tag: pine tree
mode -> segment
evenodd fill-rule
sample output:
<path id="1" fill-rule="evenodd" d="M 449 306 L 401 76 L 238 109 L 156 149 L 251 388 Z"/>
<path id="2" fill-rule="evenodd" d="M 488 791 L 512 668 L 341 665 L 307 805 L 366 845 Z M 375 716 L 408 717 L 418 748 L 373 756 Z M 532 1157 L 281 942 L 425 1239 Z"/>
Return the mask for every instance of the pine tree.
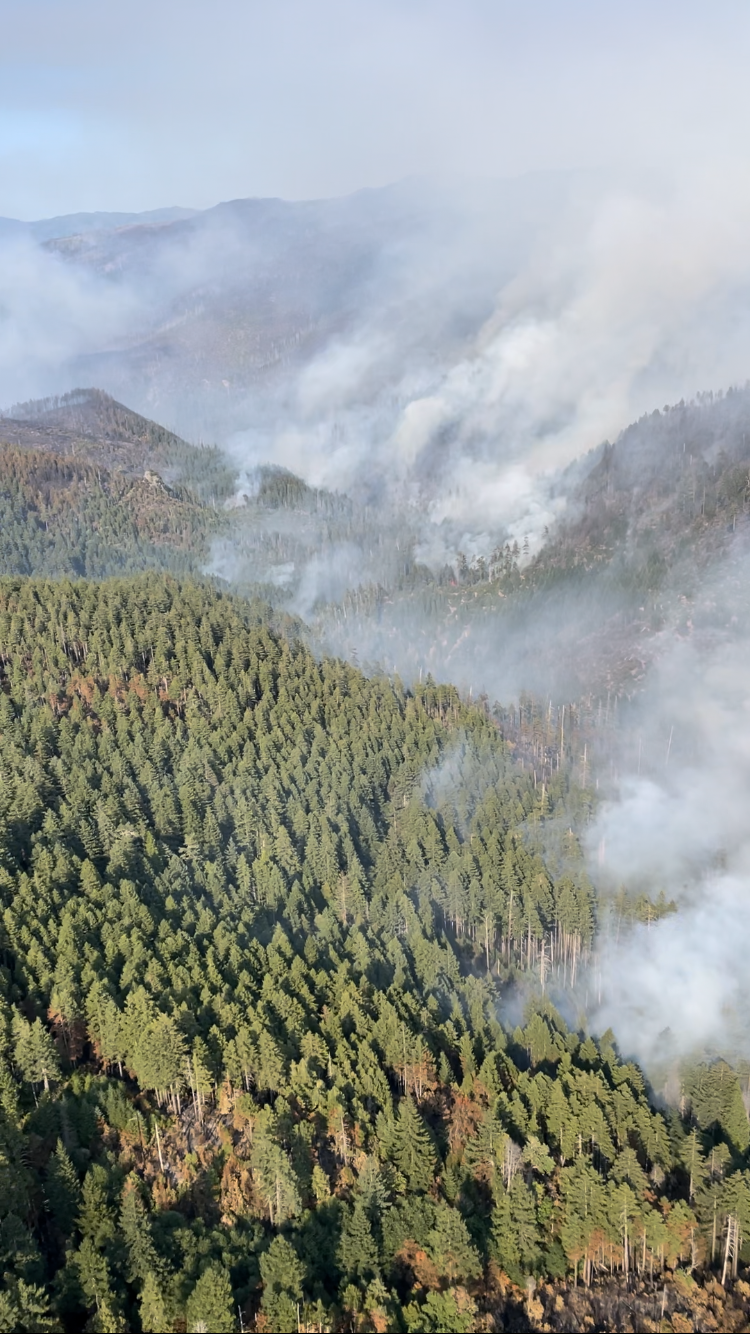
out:
<path id="1" fill-rule="evenodd" d="M 84 1238 L 89 1238 L 95 1251 L 103 1251 L 116 1236 L 116 1228 L 115 1215 L 109 1201 L 108 1174 L 100 1164 L 95 1164 L 87 1171 L 83 1184 L 80 1211 L 78 1217 L 78 1225 Z"/>
<path id="2" fill-rule="evenodd" d="M 139 1301 L 139 1311 L 141 1328 L 145 1334 L 160 1334 L 169 1328 L 171 1323 L 168 1318 L 166 1305 L 160 1280 L 154 1273 L 148 1272 L 144 1278 Z"/>
<path id="3" fill-rule="evenodd" d="M 60 1329 L 60 1325 L 50 1311 L 49 1297 L 41 1286 L 27 1283 L 21 1278 L 5 1274 L 6 1289 L 0 1295 L 0 1331 L 5 1334 L 49 1334 Z"/>
<path id="4" fill-rule="evenodd" d="M 18 1091 L 4 1057 L 0 1057 L 0 1107 L 5 1115 L 13 1122 L 17 1122 L 19 1113 L 18 1102 Z"/>
<path id="5" fill-rule="evenodd" d="M 340 1267 L 347 1281 L 356 1283 L 364 1287 L 379 1275 L 379 1261 L 377 1248 L 363 1201 L 358 1199 L 351 1210 L 347 1212 L 338 1249 L 338 1259 Z"/>
<path id="6" fill-rule="evenodd" d="M 13 1029 L 15 1044 L 15 1062 L 21 1071 L 22 1077 L 34 1086 L 43 1084 L 45 1091 L 49 1091 L 51 1081 L 58 1081 L 60 1077 L 59 1061 L 52 1037 L 39 1018 L 30 1024 L 14 1011 Z"/>
<path id="7" fill-rule="evenodd" d="M 491 1246 L 493 1255 L 502 1269 L 515 1282 L 520 1284 L 522 1280 L 521 1258 L 519 1245 L 513 1222 L 509 1192 L 501 1184 L 496 1190 L 492 1214 L 491 1235 L 492 1239 Z"/>
<path id="8" fill-rule="evenodd" d="M 439 1205 L 437 1214 L 436 1223 L 430 1234 L 428 1243 L 431 1256 L 439 1272 L 451 1284 L 477 1278 L 481 1272 L 482 1266 L 479 1256 L 471 1242 L 466 1224 L 458 1211 L 445 1205 Z"/>
<path id="9" fill-rule="evenodd" d="M 78 1272 L 81 1288 L 91 1304 L 98 1310 L 111 1299 L 111 1270 L 106 1258 L 97 1248 L 92 1236 L 85 1236 L 80 1247 L 75 1253 L 73 1259 Z"/>
<path id="10" fill-rule="evenodd" d="M 127 1253 L 127 1262 L 126 1273 L 130 1282 L 138 1280 L 142 1283 L 149 1274 L 158 1274 L 160 1267 L 159 1261 L 154 1245 L 151 1233 L 150 1221 L 141 1197 L 139 1180 L 131 1175 L 124 1188 L 120 1213 L 120 1229 Z"/>
<path id="11" fill-rule="evenodd" d="M 257 1077 L 259 1087 L 265 1090 L 278 1091 L 282 1084 L 284 1076 L 284 1060 L 277 1043 L 267 1029 L 263 1027 L 259 1040 L 259 1066 Z"/>
<path id="12" fill-rule="evenodd" d="M 476 1305 L 465 1292 L 429 1292 L 423 1304 L 411 1303 L 404 1310 L 408 1334 L 469 1334 L 476 1326 Z"/>
<path id="13" fill-rule="evenodd" d="M 263 1132 L 256 1134 L 251 1156 L 251 1163 L 259 1192 L 268 1210 L 271 1224 L 278 1227 L 291 1217 L 299 1213 L 301 1206 L 301 1198 L 297 1179 L 287 1154 Z"/>
<path id="14" fill-rule="evenodd" d="M 505 1146 L 508 1136 L 504 1128 L 495 1104 L 485 1110 L 473 1136 L 468 1139 L 464 1151 L 464 1161 L 477 1177 L 485 1180 L 492 1185 L 504 1159 Z"/>

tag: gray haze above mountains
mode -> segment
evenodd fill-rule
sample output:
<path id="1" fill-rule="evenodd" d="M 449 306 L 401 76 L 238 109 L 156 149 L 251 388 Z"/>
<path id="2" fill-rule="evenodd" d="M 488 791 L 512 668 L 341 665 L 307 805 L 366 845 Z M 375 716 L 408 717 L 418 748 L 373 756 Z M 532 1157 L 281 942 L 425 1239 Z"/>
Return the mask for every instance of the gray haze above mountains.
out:
<path id="1" fill-rule="evenodd" d="M 534 174 L 507 181 L 439 183 L 425 178 L 323 201 L 240 200 L 176 218 L 172 209 L 112 227 L 105 215 L 0 227 L 0 401 L 10 402 L 93 383 L 193 439 L 213 439 L 227 446 L 241 469 L 269 460 L 289 467 L 314 484 L 419 505 L 434 521 L 463 529 L 477 550 L 488 525 L 536 541 L 557 512 L 543 478 L 658 404 L 745 379 L 750 341 L 746 296 L 750 280 L 744 237 L 750 198 L 721 174 L 685 182 L 563 172 Z M 440 559 L 438 542 L 425 556 Z"/>
<path id="2" fill-rule="evenodd" d="M 750 260 L 745 241 L 750 198 L 741 181 L 719 170 L 691 178 L 587 172 L 538 173 L 504 181 L 440 181 L 422 177 L 328 201 L 235 200 L 199 213 L 169 209 L 146 215 L 80 215 L 34 224 L 6 222 L 0 232 L 0 403 L 93 384 L 192 440 L 219 441 L 235 462 L 238 498 L 253 492 L 259 463 L 284 465 L 313 485 L 346 493 L 384 529 L 396 515 L 416 559 L 436 573 L 462 550 L 469 558 L 489 555 L 499 541 L 527 543 L 531 557 L 567 512 L 576 477 L 561 470 L 655 406 L 746 379 L 750 356 Z M 579 643 L 619 633 L 612 588 L 598 596 L 594 579 L 584 591 L 559 591 L 512 628 L 505 617 L 501 655 L 495 616 L 436 627 L 400 603 L 376 620 L 349 615 L 332 642 L 341 651 L 394 664 L 407 674 L 423 668 L 506 699 L 524 688 L 567 694 L 586 688 L 571 667 Z M 367 536 L 338 535 L 295 570 L 287 556 L 260 572 L 237 544 L 218 544 L 211 570 L 291 588 L 297 612 L 309 620 L 317 607 L 373 582 L 392 589 L 399 560 L 396 542 L 374 544 Z"/>

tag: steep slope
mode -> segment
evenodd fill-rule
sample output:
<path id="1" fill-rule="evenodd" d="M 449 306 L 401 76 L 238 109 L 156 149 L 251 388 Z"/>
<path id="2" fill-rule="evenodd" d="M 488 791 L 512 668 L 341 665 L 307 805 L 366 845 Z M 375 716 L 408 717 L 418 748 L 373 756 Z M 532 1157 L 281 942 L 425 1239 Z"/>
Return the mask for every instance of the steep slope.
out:
<path id="1" fill-rule="evenodd" d="M 209 558 L 211 543 L 226 526 L 225 512 L 216 506 L 233 490 L 234 476 L 218 449 L 197 449 L 160 426 L 139 416 L 98 390 L 80 390 L 59 398 L 16 405 L 10 418 L 0 418 L 0 568 L 5 573 L 99 576 L 151 568 L 198 573 Z"/>
<path id="2" fill-rule="evenodd" d="M 98 390 L 78 390 L 61 397 L 16 405 L 0 422 L 0 573 L 81 574 L 92 577 L 151 568 L 198 573 L 206 568 L 248 591 L 261 584 L 291 599 L 309 565 L 328 551 L 340 552 L 354 531 L 373 548 L 384 545 L 391 521 L 385 513 L 363 521 L 362 510 L 347 498 L 310 487 L 286 470 L 262 466 L 240 480 L 224 454 L 215 447 L 194 447 L 162 426 L 143 417 Z M 316 590 L 311 588 L 301 601 L 312 611 Z M 335 581 L 316 591 L 332 596 L 339 588 Z"/>
<path id="3" fill-rule="evenodd" d="M 353 644 L 368 657 L 397 665 L 408 674 L 431 670 L 506 700 L 524 690 L 559 698 L 627 696 L 640 689 L 651 663 L 683 637 L 698 647 L 736 638 L 750 632 L 750 601 L 747 565 L 750 554 L 750 389 L 739 389 L 651 413 L 550 482 L 539 481 L 541 495 L 549 485 L 565 511 L 533 558 L 498 534 L 498 546 L 483 557 L 451 556 L 442 572 L 426 570 L 417 558 L 421 547 L 429 546 L 429 532 L 409 540 L 407 528 L 401 534 L 413 557 L 398 583 L 351 592 L 341 605 L 322 611 L 321 628 L 338 652 Z"/>
<path id="4" fill-rule="evenodd" d="M 208 558 L 212 539 L 223 530 L 222 515 L 197 501 L 188 490 L 170 488 L 150 469 L 144 477 L 133 477 L 118 471 L 111 472 L 82 458 L 61 458 L 58 454 L 0 444 L 0 569 L 4 573 L 98 577 L 153 568 L 198 573 Z"/>
<path id="5" fill-rule="evenodd" d="M 497 526 L 494 549 L 474 559 L 454 550 L 455 531 L 432 523 L 417 508 L 381 500 L 368 504 L 310 486 L 283 469 L 259 466 L 238 477 L 219 450 L 195 447 L 97 390 L 13 408 L 14 419 L 0 419 L 0 437 L 17 447 L 53 453 L 117 479 L 104 487 L 146 542 L 162 546 L 161 557 L 143 549 L 134 568 L 206 569 L 247 592 L 262 586 L 264 595 L 307 619 L 322 646 L 397 669 L 413 680 L 428 671 L 505 702 L 524 691 L 568 701 L 633 694 L 645 679 L 651 662 L 681 637 L 712 644 L 750 629 L 750 609 L 745 572 L 750 536 L 750 393 L 743 389 L 649 415 L 553 481 L 557 497 L 566 499 L 563 516 L 532 559 Z M 98 541 L 103 489 L 86 469 L 78 475 L 70 517 L 79 512 L 87 486 L 94 487 L 66 547 Z M 5 526 L 18 550 L 26 514 L 32 516 L 33 542 L 49 546 L 50 518 L 37 490 L 37 501 L 28 496 Z M 83 569 L 90 574 L 116 571 L 117 564 L 44 563 L 29 555 L 4 566 L 9 570 Z M 146 470 L 157 472 L 167 487 L 142 482 Z M 3 466 L 16 474 L 21 462 L 8 452 Z M 428 552 L 444 549 L 442 569 Z M 116 535 L 123 516 L 104 525 Z M 122 479 L 142 480 L 128 493 Z"/>
<path id="6" fill-rule="evenodd" d="M 234 1328 L 237 1304 L 244 1324 L 281 1332 L 296 1327 L 426 1330 L 547 1327 L 656 1330 L 658 1307 L 678 1330 L 745 1327 L 749 1290 L 740 1278 L 729 1298 L 724 1285 L 750 1257 L 750 1135 L 737 1076 L 723 1063 L 684 1073 L 683 1115 L 668 1119 L 650 1101 L 639 1069 L 619 1059 L 613 1037 L 571 1032 L 546 999 L 531 1007 L 512 1033 L 498 1022 L 498 985 L 511 968 L 573 969 L 584 945 L 590 901 L 573 839 L 566 869 L 553 869 L 526 844 L 521 826 L 555 820 L 573 793 L 563 775 L 541 793 L 516 765 L 484 710 L 465 707 L 453 689 L 428 683 L 415 691 L 311 654 L 262 610 L 211 590 L 152 577 L 99 584 L 0 580 L 0 898 L 4 911 L 0 987 L 0 1255 L 5 1273 L 0 1315 L 7 1327 Z M 735 1259 L 716 1245 L 724 1230 L 743 1239 Z"/>
<path id="7" fill-rule="evenodd" d="M 22 448 L 50 451 L 65 457 L 83 459 L 89 464 L 136 477 L 150 469 L 160 472 L 171 481 L 178 481 L 189 487 L 200 497 L 214 504 L 223 502 L 234 491 L 234 472 L 222 452 L 213 447 L 195 447 L 161 425 L 142 416 L 98 389 L 79 389 L 58 397 L 16 404 L 0 420 L 0 441 Z"/>
<path id="8" fill-rule="evenodd" d="M 691 565 L 696 575 L 729 550 L 735 534 L 744 532 L 750 508 L 750 388 L 745 387 L 656 411 L 625 429 L 612 446 L 607 443 L 594 454 L 583 478 L 572 488 L 568 500 L 568 514 L 534 564 L 538 577 L 558 570 L 589 569 L 617 564 L 624 579 L 631 577 L 643 587 L 654 591 L 666 580 L 683 578 Z"/>

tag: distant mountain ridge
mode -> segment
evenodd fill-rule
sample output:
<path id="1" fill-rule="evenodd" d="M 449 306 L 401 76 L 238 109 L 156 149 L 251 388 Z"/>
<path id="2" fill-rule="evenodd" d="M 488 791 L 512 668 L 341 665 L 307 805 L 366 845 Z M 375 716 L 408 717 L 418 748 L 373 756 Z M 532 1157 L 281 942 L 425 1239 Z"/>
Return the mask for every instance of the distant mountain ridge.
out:
<path id="1" fill-rule="evenodd" d="M 339 198 L 303 201 L 255 198 L 227 201 L 202 211 L 167 209 L 141 214 L 81 214 L 27 225 L 0 219 L 0 234 L 25 234 L 41 244 L 107 304 L 111 287 L 126 294 L 121 332 L 98 335 L 96 327 L 66 367 L 67 384 L 93 383 L 155 418 L 172 420 L 183 434 L 226 438 L 279 405 L 264 401 L 286 391 L 286 381 L 333 346 L 363 339 L 375 344 L 386 361 L 360 377 L 359 390 L 370 403 L 410 365 L 436 367 L 460 357 L 492 312 L 498 289 L 511 278 L 545 229 L 564 213 L 581 180 L 573 174 L 543 173 L 515 180 L 455 187 L 417 178 Z"/>
<path id="2" fill-rule="evenodd" d="M 0 236 L 27 236 L 40 243 L 67 236 L 136 225 L 163 224 L 194 216 L 197 210 L 175 206 L 140 212 L 112 212 L 102 211 L 73 213 L 40 220 L 26 221 L 0 216 Z"/>

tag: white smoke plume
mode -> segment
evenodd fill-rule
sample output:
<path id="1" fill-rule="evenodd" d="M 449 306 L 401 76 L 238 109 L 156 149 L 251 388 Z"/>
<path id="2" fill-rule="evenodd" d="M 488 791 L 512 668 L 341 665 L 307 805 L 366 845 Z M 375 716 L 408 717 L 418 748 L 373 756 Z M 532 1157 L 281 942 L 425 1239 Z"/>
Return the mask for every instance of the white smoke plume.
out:
<path id="1" fill-rule="evenodd" d="M 713 171 L 702 162 L 689 178 L 621 179 L 602 173 L 554 173 L 496 184 L 410 182 L 390 193 L 368 192 L 309 213 L 316 229 L 310 257 L 294 250 L 294 264 L 316 262 L 317 245 L 329 265 L 329 287 L 319 292 L 306 272 L 284 288 L 281 331 L 270 294 L 284 277 L 287 213 L 274 202 L 244 213 L 233 206 L 169 225 L 124 229 L 54 254 L 17 241 L 0 256 L 0 301 L 2 305 L 0 402 L 73 387 L 82 377 L 181 429 L 188 437 L 224 440 L 241 467 L 269 461 L 291 468 L 313 484 L 412 503 L 433 523 L 529 539 L 532 553 L 558 512 L 547 477 L 652 407 L 745 380 L 750 366 L 750 255 L 744 242 L 750 225 L 750 190 L 733 163 Z M 336 268 L 337 236 L 354 238 L 347 263 Z"/>
<path id="2" fill-rule="evenodd" d="M 750 221 L 750 196 L 741 173 L 699 171 L 689 180 L 619 182 L 604 176 L 572 177 L 532 208 L 524 192 L 507 192 L 504 228 L 487 226 L 501 211 L 500 197 L 487 193 L 464 213 L 451 247 L 443 232 L 414 239 L 387 272 L 383 301 L 366 300 L 357 321 L 275 389 L 261 430 L 255 422 L 233 434 L 229 446 L 238 459 L 269 457 L 321 486 L 356 492 L 368 487 L 418 505 L 431 522 L 530 538 L 532 554 L 561 508 L 552 499 L 549 476 L 654 407 L 747 379 L 750 365 L 750 255 L 744 241 Z M 445 315 L 458 290 L 481 288 L 482 298 L 452 327 Z M 523 246 L 516 235 L 521 214 L 534 218 Z M 444 328 L 435 337 L 436 310 Z"/>
<path id="3" fill-rule="evenodd" d="M 691 176 L 622 179 L 603 173 L 548 173 L 494 184 L 414 182 L 319 205 L 287 206 L 276 200 L 226 206 L 196 218 L 97 234 L 49 251 L 16 238 L 0 254 L 0 403 L 95 383 L 194 439 L 223 440 L 237 464 L 242 495 L 263 461 L 287 466 L 313 484 L 351 493 L 374 512 L 399 512 L 413 535 L 412 557 L 437 573 L 458 556 L 487 557 L 499 541 L 516 541 L 532 555 L 565 509 L 565 489 L 556 481 L 561 467 L 654 406 L 747 378 L 750 361 L 750 254 L 744 242 L 750 223 L 750 190 L 733 162 L 710 170 L 700 161 Z M 588 634 L 592 616 L 556 598 L 530 628 L 489 619 L 468 635 L 459 609 L 440 634 L 407 607 L 404 620 L 349 618 L 337 647 L 405 671 L 422 668 L 503 699 L 523 688 L 558 690 L 536 648 Z M 370 547 L 344 534 L 291 570 L 287 557 L 262 576 L 273 585 L 297 589 L 297 610 L 311 615 L 320 602 L 382 579 Z M 232 578 L 250 578 L 243 553 L 223 545 L 209 568 Z M 318 257 L 327 265 L 325 281 L 315 276 Z M 281 329 L 274 293 L 283 296 Z"/>
<path id="4" fill-rule="evenodd" d="M 687 1055 L 722 1049 L 748 1056 L 750 1045 L 746 1023 L 750 993 L 746 962 L 750 951 L 750 828 L 747 815 L 747 794 L 750 787 L 750 643 L 744 636 L 724 637 L 711 648 L 681 645 L 656 666 L 640 714 L 637 752 L 641 769 L 626 773 L 616 793 L 602 805 L 589 839 L 593 873 L 603 887 L 622 885 L 655 901 L 662 891 L 678 911 L 626 931 L 611 919 L 600 950 L 601 1004 L 595 1018 L 596 1027 L 615 1026 L 621 1046 L 648 1061 L 675 1054 Z"/>

